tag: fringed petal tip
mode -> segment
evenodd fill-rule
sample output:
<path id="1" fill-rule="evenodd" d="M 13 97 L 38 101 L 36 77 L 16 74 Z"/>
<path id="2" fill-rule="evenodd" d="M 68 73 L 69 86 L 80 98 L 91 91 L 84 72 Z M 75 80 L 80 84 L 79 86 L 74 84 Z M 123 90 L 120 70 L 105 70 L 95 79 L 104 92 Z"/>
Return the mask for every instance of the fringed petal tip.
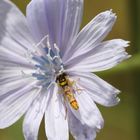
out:
<path id="1" fill-rule="evenodd" d="M 117 19 L 117 16 L 115 12 L 114 14 L 112 9 L 108 10 L 104 12 L 100 13 L 103 14 L 103 18 L 110 19 L 110 21 L 113 21 Z"/>
<path id="2" fill-rule="evenodd" d="M 118 105 L 120 101 L 120 98 L 116 96 L 119 96 L 117 95 L 121 93 L 122 92 L 116 89 L 114 89 L 114 93 L 113 91 L 111 98 L 110 96 L 110 102 L 105 102 L 107 103 L 103 106 L 108 107 L 112 107 Z M 98 102 L 97 101 L 97 103 L 98 103 Z M 100 104 L 100 103 L 99 102 L 99 104 Z"/>
<path id="3" fill-rule="evenodd" d="M 104 120 L 102 119 L 99 123 L 98 121 L 97 128 L 99 132 L 104 126 Z"/>
<path id="4" fill-rule="evenodd" d="M 126 47 L 130 46 L 130 43 L 132 42 L 124 40 L 121 41 L 124 41 L 124 45 L 125 43 L 124 47 Z"/>
<path id="5" fill-rule="evenodd" d="M 115 95 L 116 93 L 116 96 L 122 92 L 120 90 L 113 87 L 114 93 Z"/>
<path id="6" fill-rule="evenodd" d="M 119 39 L 117 40 L 120 47 L 114 47 L 114 56 L 118 56 L 118 63 L 122 62 L 122 61 L 127 59 L 131 57 L 131 55 L 130 55 L 126 52 L 126 48 L 128 47 L 130 42 L 129 41 L 121 40 L 123 39 Z"/>
<path id="7" fill-rule="evenodd" d="M 117 18 L 117 17 L 116 13 L 113 13 L 113 9 L 108 10 L 110 11 L 110 16 L 115 17 L 113 18 Z"/>
<path id="8" fill-rule="evenodd" d="M 131 42 L 129 41 L 125 41 L 124 39 L 124 46 L 125 48 L 129 47 Z M 125 51 L 126 58 L 124 59 L 128 59 L 131 58 L 132 55 L 131 55 L 126 52 Z"/>
<path id="9" fill-rule="evenodd" d="M 111 104 L 106 105 L 106 107 L 113 107 L 119 104 L 120 100 L 120 98 L 118 97 L 115 98 L 114 96 L 114 100 L 113 98 Z"/>
<path id="10" fill-rule="evenodd" d="M 104 121 L 103 119 L 101 123 L 100 121 L 94 129 L 95 132 L 98 133 L 102 130 L 100 129 L 103 129 L 104 125 Z"/>

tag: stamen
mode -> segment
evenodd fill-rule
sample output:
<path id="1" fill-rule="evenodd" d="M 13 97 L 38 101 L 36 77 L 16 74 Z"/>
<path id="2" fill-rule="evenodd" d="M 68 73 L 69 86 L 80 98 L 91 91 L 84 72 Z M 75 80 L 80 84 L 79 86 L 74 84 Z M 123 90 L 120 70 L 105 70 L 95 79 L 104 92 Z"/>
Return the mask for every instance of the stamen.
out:
<path id="1" fill-rule="evenodd" d="M 32 76 L 37 78 L 39 80 L 45 80 L 45 78 L 46 80 L 45 75 L 37 74 L 38 73 L 33 73 Z"/>
<path id="2" fill-rule="evenodd" d="M 51 48 L 50 42 L 49 35 L 46 36 L 47 41 L 46 44 L 47 42 L 47 47 L 50 48 Z"/>
<path id="3" fill-rule="evenodd" d="M 62 60 L 60 56 L 60 50 L 56 44 L 54 44 L 55 51 L 56 55 L 53 57 L 53 61 L 55 61 L 56 58 L 58 63 L 59 62 L 60 65 L 64 64 L 62 62 Z"/>
<path id="4" fill-rule="evenodd" d="M 56 55 L 60 57 L 60 50 L 56 44 L 57 43 L 54 43 L 54 47 Z"/>
<path id="5" fill-rule="evenodd" d="M 54 52 L 52 51 L 50 42 L 48 34 L 47 36 L 45 36 L 43 41 L 45 41 L 45 45 L 44 50 L 46 51 L 47 55 L 50 59 L 55 56 Z"/>
<path id="6" fill-rule="evenodd" d="M 45 65 L 46 62 L 40 57 L 38 56 L 33 56 L 32 59 L 42 65 Z"/>
<path id="7" fill-rule="evenodd" d="M 51 48 L 50 39 L 49 41 L 49 36 L 47 35 L 35 46 L 36 50 L 36 52 L 31 52 L 29 51 L 27 55 L 32 62 L 34 62 L 34 67 L 35 65 L 36 70 L 33 74 L 32 72 L 32 77 L 36 78 L 40 81 L 40 85 L 44 87 L 48 87 L 50 84 L 50 82 L 54 81 L 55 84 L 55 79 L 55 77 L 57 73 L 63 72 L 64 68 L 63 67 L 62 61 L 60 55 L 60 51 L 55 42 L 53 46 L 52 45 L 53 49 Z M 44 54 L 42 53 L 45 52 Z M 53 77 L 54 79 L 52 79 Z"/>

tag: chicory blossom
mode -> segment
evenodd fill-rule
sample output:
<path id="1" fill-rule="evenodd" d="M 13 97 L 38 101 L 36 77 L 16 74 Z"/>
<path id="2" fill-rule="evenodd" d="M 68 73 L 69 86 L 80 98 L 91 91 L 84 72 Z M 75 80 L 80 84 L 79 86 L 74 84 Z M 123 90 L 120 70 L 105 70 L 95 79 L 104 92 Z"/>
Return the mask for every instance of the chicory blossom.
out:
<path id="1" fill-rule="evenodd" d="M 27 7 L 26 18 L 10 0 L 1 0 L 0 3 L 0 129 L 5 128 L 10 126 L 18 120 L 24 115 L 23 130 L 24 136 L 26 140 L 37 140 L 38 136 L 39 127 L 44 116 L 45 124 L 45 129 L 48 140 L 69 140 L 69 131 L 76 140 L 93 140 L 96 136 L 96 132 L 103 127 L 103 119 L 95 103 L 96 103 L 109 107 L 118 104 L 119 100 L 117 96 L 120 90 L 118 90 L 92 73 L 109 69 L 115 66 L 123 60 L 128 58 L 130 56 L 125 52 L 125 48 L 128 46 L 128 42 L 121 39 L 116 39 L 105 41 L 104 40 L 112 28 L 116 20 L 116 15 L 111 10 L 103 12 L 98 15 L 79 32 L 82 17 L 83 7 L 83 0 L 32 0 Z M 77 104 L 77 108 L 75 108 L 71 105 L 73 100 Z M 64 81 L 62 82 L 60 78 L 64 73 Z M 65 89 L 67 86 L 68 90 Z"/>

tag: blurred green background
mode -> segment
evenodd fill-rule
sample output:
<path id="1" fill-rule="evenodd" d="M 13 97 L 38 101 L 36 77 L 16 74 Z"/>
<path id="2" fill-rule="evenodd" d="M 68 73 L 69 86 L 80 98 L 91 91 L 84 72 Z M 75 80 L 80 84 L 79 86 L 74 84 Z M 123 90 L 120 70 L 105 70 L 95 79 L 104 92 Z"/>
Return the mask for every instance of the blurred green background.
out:
<path id="1" fill-rule="evenodd" d="M 107 39 L 120 38 L 131 41 L 131 45 L 128 49 L 128 53 L 132 54 L 132 58 L 122 63 L 118 66 L 110 70 L 99 73 L 96 73 L 102 78 L 121 90 L 122 92 L 120 95 L 121 101 L 119 105 L 115 107 L 111 108 L 107 108 L 100 106 L 99 107 L 105 120 L 105 126 L 97 136 L 97 140 L 140 140 L 140 111 L 139 106 L 140 108 L 140 101 L 139 103 L 140 97 L 140 14 L 140 0 L 116 0 L 118 1 L 110 0 L 97 0 L 99 1 L 93 0 L 85 0 L 85 7 L 82 27 L 86 24 L 96 15 L 100 12 L 105 10 L 112 9 L 118 15 L 118 19 L 112 31 Z M 0 131 L 0 140 L 24 140 L 22 132 L 22 119 L 12 126 L 6 129 Z M 28 4 L 29 0 L 12 0 L 25 14 L 26 5 Z M 42 123 L 39 136 L 39 140 L 46 140 L 43 123 Z"/>

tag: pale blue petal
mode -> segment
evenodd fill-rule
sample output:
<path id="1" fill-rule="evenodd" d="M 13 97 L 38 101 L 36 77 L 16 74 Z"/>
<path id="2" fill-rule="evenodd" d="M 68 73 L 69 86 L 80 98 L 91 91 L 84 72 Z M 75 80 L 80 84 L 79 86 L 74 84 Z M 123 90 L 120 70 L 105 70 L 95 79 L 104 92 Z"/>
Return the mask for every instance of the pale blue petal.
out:
<path id="1" fill-rule="evenodd" d="M 63 55 L 69 45 L 68 45 L 76 36 L 79 30 L 81 22 L 82 16 L 83 4 L 83 0 L 32 0 L 30 4 L 28 5 L 27 10 L 27 18 L 31 28 L 31 30 L 37 41 L 40 41 L 44 36 L 49 35 L 50 37 L 51 44 L 54 43 L 56 43 L 61 50 L 61 54 Z"/>
<path id="2" fill-rule="evenodd" d="M 82 123 L 75 117 L 71 111 L 68 112 L 69 124 L 69 128 L 71 133 L 75 140 L 93 140 L 96 138 L 96 134 L 97 130 L 98 129 L 89 127 L 86 125 L 82 125 Z"/>
<path id="3" fill-rule="evenodd" d="M 41 90 L 39 95 L 38 96 L 34 101 L 27 112 L 24 119 L 23 126 L 23 131 L 25 139 L 26 140 L 36 140 L 38 139 L 38 135 L 39 127 L 43 118 L 44 114 L 44 113 L 49 102 L 49 100 L 51 96 L 52 91 L 52 87 L 48 88 L 50 89 L 45 88 Z"/>
<path id="4" fill-rule="evenodd" d="M 48 138 L 48 140 L 68 140 L 69 138 L 68 122 L 66 116 L 66 110 L 65 106 L 64 106 L 62 101 L 59 95 L 58 94 L 59 90 L 58 92 L 58 89 L 56 84 L 54 90 L 52 93 L 52 98 L 51 98 L 46 110 L 45 115 L 45 126 L 46 134 Z"/>
<path id="5" fill-rule="evenodd" d="M 76 39 L 73 43 L 72 46 L 67 49 L 67 53 L 66 51 L 65 54 L 62 59 L 63 59 L 64 63 L 68 63 L 71 59 L 80 54 L 84 54 L 85 53 L 93 48 L 102 41 L 104 40 L 104 39 L 108 34 L 111 30 L 116 20 L 116 15 L 110 11 L 106 11 L 99 14 L 89 23 L 81 30 Z"/>
<path id="6" fill-rule="evenodd" d="M 25 68 L 33 69 L 33 65 L 27 60 L 26 55 L 28 50 L 34 50 L 33 46 L 34 42 L 31 35 L 28 27 L 26 18 L 25 17 L 15 5 L 8 0 L 1 0 L 0 3 L 0 70 L 7 67 L 7 66 L 12 67 Z"/>
<path id="7" fill-rule="evenodd" d="M 38 93 L 38 89 L 34 88 L 35 82 L 29 83 L 28 84 L 26 80 L 25 83 L 20 83 L 21 85 L 12 90 L 13 89 L 9 89 L 9 91 L 4 93 L 1 95 L 0 96 L 0 128 L 4 128 L 8 127 L 14 123 L 19 119 L 21 118 L 24 113 L 25 113 L 31 104 L 32 102 L 36 97 Z"/>
<path id="8" fill-rule="evenodd" d="M 113 39 L 115 40 L 106 41 L 99 44 L 95 47 L 91 48 L 90 50 L 83 54 L 78 53 L 76 57 L 70 60 L 69 63 L 66 64 L 66 67 L 67 71 L 71 71 L 86 72 L 94 72 L 106 70 L 111 68 L 115 66 L 124 60 L 130 57 L 126 51 L 125 49 L 129 46 L 129 42 L 121 39 Z"/>
<path id="9" fill-rule="evenodd" d="M 0 47 L 4 46 L 6 50 L 7 49 L 22 55 L 27 49 L 32 49 L 32 44 L 33 46 L 34 42 L 32 39 L 32 35 L 31 35 L 28 27 L 26 18 L 25 17 L 21 11 L 12 3 L 8 0 L 1 0 L 0 3 Z"/>

